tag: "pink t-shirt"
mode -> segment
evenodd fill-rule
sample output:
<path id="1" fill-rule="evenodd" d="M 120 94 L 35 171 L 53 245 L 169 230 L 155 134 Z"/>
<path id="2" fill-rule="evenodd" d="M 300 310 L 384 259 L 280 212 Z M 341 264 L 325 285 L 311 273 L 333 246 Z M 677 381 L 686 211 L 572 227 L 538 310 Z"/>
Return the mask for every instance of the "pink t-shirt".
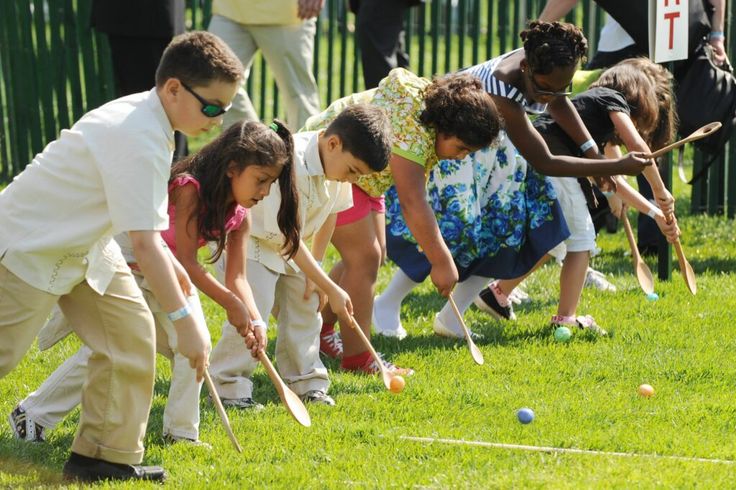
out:
<path id="1" fill-rule="evenodd" d="M 226 216 L 225 232 L 239 229 L 247 213 L 247 209 L 239 205 L 234 205 Z M 162 237 L 174 254 L 176 254 L 175 231 L 175 220 L 176 214 L 175 205 L 169 200 L 168 210 L 169 220 L 169 228 L 165 231 L 161 232 Z M 169 195 L 176 188 L 191 184 L 195 186 L 199 192 L 200 188 L 200 184 L 193 176 L 179 176 L 170 182 L 168 189 Z M 201 237 L 198 238 L 198 247 L 205 245 L 206 241 Z"/>

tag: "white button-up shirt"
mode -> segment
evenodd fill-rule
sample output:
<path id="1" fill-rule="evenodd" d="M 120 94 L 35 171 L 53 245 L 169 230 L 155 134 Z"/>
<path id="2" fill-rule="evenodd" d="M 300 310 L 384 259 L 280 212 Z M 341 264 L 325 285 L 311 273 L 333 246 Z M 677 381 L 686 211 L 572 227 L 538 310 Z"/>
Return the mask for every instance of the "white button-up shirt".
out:
<path id="1" fill-rule="evenodd" d="M 353 207 L 351 184 L 326 180 L 318 149 L 319 132 L 302 132 L 294 135 L 295 157 L 295 176 L 299 199 L 299 217 L 301 225 L 301 238 L 305 241 L 310 239 L 322 226 L 330 215 Z M 281 252 L 284 238 L 278 228 L 277 215 L 281 200 L 279 185 L 276 181 L 271 187 L 269 195 L 250 210 L 251 220 L 250 238 L 248 245 L 248 258 L 259 262 L 275 272 L 285 273 L 287 264 Z M 296 268 L 292 261 L 288 264 Z"/>
<path id="2" fill-rule="evenodd" d="M 67 293 L 85 279 L 97 293 L 103 294 L 116 270 L 126 267 L 119 248 L 112 238 L 115 234 L 130 231 L 164 230 L 168 228 L 167 206 L 168 200 L 167 187 L 174 144 L 173 130 L 156 91 L 152 90 L 112 101 L 84 115 L 71 129 L 62 131 L 58 139 L 48 145 L 0 195 L 0 262 L 16 275 L 35 288 L 58 295 Z"/>

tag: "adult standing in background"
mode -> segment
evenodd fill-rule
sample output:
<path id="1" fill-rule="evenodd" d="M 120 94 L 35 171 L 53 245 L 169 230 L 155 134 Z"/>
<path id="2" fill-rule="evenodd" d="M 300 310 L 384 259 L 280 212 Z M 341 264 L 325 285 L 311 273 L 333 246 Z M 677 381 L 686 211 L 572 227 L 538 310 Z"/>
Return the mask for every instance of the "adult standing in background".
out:
<path id="1" fill-rule="evenodd" d="M 350 10 L 356 14 L 356 33 L 359 40 L 364 81 L 366 89 L 377 87 L 380 81 L 387 76 L 392 69 L 398 67 L 405 68 L 409 67 L 409 55 L 405 52 L 404 29 L 404 20 L 408 7 L 423 4 L 423 0 L 349 0 Z"/>
<path id="2" fill-rule="evenodd" d="M 104 0 L 93 0 L 91 14 L 91 26 L 99 32 L 106 34 L 110 45 L 116 88 L 116 97 L 147 91 L 154 87 L 156 70 L 163 52 L 174 36 L 184 32 L 185 0 L 129 0 L 124 2 Z M 187 141 L 184 135 L 178 132 L 175 137 L 176 147 L 173 160 L 177 160 L 187 154 Z"/>
<path id="3" fill-rule="evenodd" d="M 274 75 L 279 90 L 286 101 L 286 122 L 293 131 L 303 126 L 309 116 L 320 113 L 320 103 L 317 85 L 312 72 L 314 41 L 316 30 L 316 19 L 324 4 L 324 0 L 213 0 L 213 16 L 207 30 L 223 39 L 240 59 L 245 68 L 245 81 L 247 81 L 255 54 L 260 49 Z M 243 86 L 241 86 L 233 102 L 233 106 L 224 117 L 224 126 L 243 120 L 260 120 Z"/>

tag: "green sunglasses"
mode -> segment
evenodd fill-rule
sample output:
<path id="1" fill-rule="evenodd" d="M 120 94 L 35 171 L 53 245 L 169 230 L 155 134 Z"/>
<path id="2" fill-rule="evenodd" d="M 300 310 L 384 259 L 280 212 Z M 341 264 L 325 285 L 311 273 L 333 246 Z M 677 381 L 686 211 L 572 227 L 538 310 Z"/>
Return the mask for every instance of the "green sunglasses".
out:
<path id="1" fill-rule="evenodd" d="M 198 100 L 202 104 L 201 111 L 204 115 L 210 118 L 217 117 L 227 112 L 231 108 L 232 104 L 223 107 L 209 102 L 199 95 L 191 88 L 185 83 L 181 82 L 182 86 Z"/>

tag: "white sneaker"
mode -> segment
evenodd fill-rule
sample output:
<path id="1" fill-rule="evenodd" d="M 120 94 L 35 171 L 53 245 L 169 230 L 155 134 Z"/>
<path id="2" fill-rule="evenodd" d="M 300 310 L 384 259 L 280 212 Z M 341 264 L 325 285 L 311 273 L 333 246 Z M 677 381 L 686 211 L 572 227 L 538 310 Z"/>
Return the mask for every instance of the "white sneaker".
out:
<path id="1" fill-rule="evenodd" d="M 378 302 L 379 296 L 375 296 L 374 301 L 372 315 L 372 321 L 376 334 L 391 338 L 395 338 L 399 340 L 406 338 L 407 332 L 399 320 L 398 324 L 394 329 L 384 323 L 377 321 L 376 308 Z"/>
<path id="2" fill-rule="evenodd" d="M 211 450 L 212 446 L 208 443 L 202 441 L 198 439 L 193 439 L 185 437 L 177 436 L 173 435 L 169 433 L 163 433 L 163 439 L 166 444 L 174 444 L 178 443 L 185 444 L 195 447 L 198 447 L 204 449 Z"/>
<path id="3" fill-rule="evenodd" d="M 601 291 L 605 291 L 616 292 L 617 290 L 616 286 L 609 282 L 602 273 L 589 267 L 586 272 L 586 276 L 584 284 L 585 287 L 592 287 L 597 289 Z"/>
<path id="4" fill-rule="evenodd" d="M 523 303 L 530 303 L 531 299 L 528 293 L 519 286 L 515 287 L 508 296 L 509 301 L 515 304 L 519 305 Z"/>
<path id="5" fill-rule="evenodd" d="M 577 328 L 589 331 L 599 336 L 608 336 L 607 331 L 598 325 L 595 320 L 591 315 L 577 316 L 570 316 L 566 317 L 564 316 L 556 315 L 552 317 L 551 323 L 551 327 L 555 329 L 562 326 Z"/>
<path id="6" fill-rule="evenodd" d="M 439 318 L 439 313 L 437 313 L 434 318 L 433 327 L 434 334 L 444 337 L 459 339 L 465 339 L 464 334 L 462 330 L 456 331 L 447 327 Z M 472 339 L 477 341 L 482 339 L 483 335 L 479 334 L 469 331 Z"/>

